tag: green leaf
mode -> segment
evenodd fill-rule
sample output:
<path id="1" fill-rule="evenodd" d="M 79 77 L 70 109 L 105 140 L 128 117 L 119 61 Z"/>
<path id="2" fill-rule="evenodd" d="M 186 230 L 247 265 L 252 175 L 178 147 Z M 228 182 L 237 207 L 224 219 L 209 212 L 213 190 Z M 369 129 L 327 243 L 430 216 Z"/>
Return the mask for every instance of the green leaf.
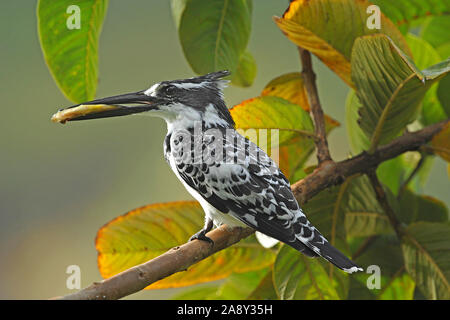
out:
<path id="1" fill-rule="evenodd" d="M 395 235 L 379 235 L 372 238 L 369 244 L 366 248 L 355 260 L 356 264 L 367 267 L 372 265 L 379 266 L 381 275 L 379 289 L 375 288 L 369 289 L 367 285 L 369 283 L 373 284 L 373 273 L 358 273 L 351 276 L 349 299 L 379 299 L 383 292 L 390 290 L 391 283 L 395 278 L 404 273 L 404 263 L 399 241 Z"/>
<path id="2" fill-rule="evenodd" d="M 241 0 L 219 0 L 213 1 L 191 0 L 181 5 L 176 12 L 182 11 L 181 19 L 178 12 L 175 21 L 179 21 L 179 37 L 183 51 L 188 62 L 196 74 L 203 74 L 214 71 L 226 69 L 233 74 L 238 68 L 239 61 L 247 46 L 251 28 L 251 14 L 252 8 L 251 1 Z"/>
<path id="3" fill-rule="evenodd" d="M 323 191 L 307 202 L 303 207 L 304 212 L 313 225 L 327 238 L 329 242 L 340 250 L 346 255 L 350 256 L 350 252 L 347 241 L 347 236 L 355 236 L 381 234 L 392 232 L 391 228 L 385 215 L 377 202 L 373 191 L 366 176 L 360 177 L 350 177 L 341 185 Z M 335 287 L 341 298 L 347 298 L 348 280 L 342 272 L 336 270 L 331 264 L 327 264 L 325 267 L 328 272 L 329 277 L 340 284 Z"/>
<path id="4" fill-rule="evenodd" d="M 383 184 L 388 187 L 391 192 L 395 195 L 397 195 L 400 188 L 402 184 L 408 177 L 406 169 L 403 155 L 394 158 L 386 161 L 380 164 L 376 172 L 379 179 Z"/>
<path id="5" fill-rule="evenodd" d="M 327 273 L 318 260 L 309 258 L 288 246 L 283 245 L 276 258 L 273 270 L 274 282 L 277 292 L 281 299 L 290 300 L 294 299 L 311 300 L 338 300 L 339 296 L 334 287 L 333 282 L 329 277 Z"/>
<path id="6" fill-rule="evenodd" d="M 179 29 L 179 27 L 182 15 L 186 7 L 186 5 L 189 0 L 170 0 L 171 9 L 173 18 L 177 29 Z"/>
<path id="7" fill-rule="evenodd" d="M 443 107 L 440 101 L 445 101 L 446 98 L 439 97 L 438 92 L 439 87 L 441 86 L 443 82 L 447 77 L 445 77 L 438 83 L 434 84 L 426 94 L 423 100 L 421 112 L 421 116 L 420 121 L 424 126 L 427 126 L 444 120 L 449 117 Z M 449 90 L 446 87 L 445 90 Z"/>
<path id="8" fill-rule="evenodd" d="M 174 296 L 173 299 L 180 300 L 243 300 L 251 293 L 266 276 L 268 274 L 272 273 L 265 268 L 257 271 L 253 271 L 239 274 L 235 273 L 231 274 L 221 285 L 215 285 L 213 286 L 209 285 L 200 287 L 186 289 L 181 293 Z"/>
<path id="9" fill-rule="evenodd" d="M 348 178 L 344 183 L 338 186 L 322 191 L 306 203 L 303 206 L 303 210 L 310 221 L 322 234 L 331 244 L 347 255 L 349 255 L 348 245 L 346 239 L 347 235 L 346 230 L 345 216 L 346 212 L 346 206 L 348 202 L 349 191 L 353 178 Z M 335 268 L 332 264 L 327 264 L 329 275 L 333 280 L 335 274 L 339 272 L 335 272 Z"/>
<path id="10" fill-rule="evenodd" d="M 391 159 L 380 164 L 377 169 L 377 175 L 382 183 L 387 186 L 394 195 L 397 195 L 400 187 L 414 169 L 420 159 L 420 154 L 417 152 L 407 152 L 393 159 Z M 369 140 L 358 124 L 360 121 L 358 111 L 362 106 L 359 102 L 358 98 L 352 89 L 347 96 L 346 107 L 346 121 L 347 133 L 352 152 L 356 154 L 369 149 L 370 144 Z M 422 189 L 430 173 L 431 166 L 433 162 L 433 157 L 427 157 L 422 167 L 410 183 L 410 187 L 416 190 Z"/>
<path id="11" fill-rule="evenodd" d="M 208 285 L 206 286 L 202 286 L 194 288 L 190 288 L 180 293 L 179 293 L 172 297 L 173 300 L 215 300 L 216 298 L 217 292 L 221 286 L 217 285 Z"/>
<path id="12" fill-rule="evenodd" d="M 402 195 L 399 200 L 400 205 L 399 218 L 402 222 L 408 224 L 419 221 L 436 222 L 447 222 L 449 219 L 447 207 L 442 201 L 430 196 L 418 195 L 407 189 Z"/>
<path id="13" fill-rule="evenodd" d="M 354 154 L 358 154 L 370 147 L 370 142 L 358 123 L 359 122 L 359 110 L 362 106 L 354 90 L 350 90 L 347 96 L 346 103 L 346 122 L 347 134 L 349 142 L 351 149 Z"/>
<path id="14" fill-rule="evenodd" d="M 377 200 L 372 187 L 367 178 L 364 176 L 353 180 L 348 190 L 348 197 L 345 209 L 345 222 L 346 232 L 348 236 L 367 236 L 391 233 L 392 229 L 390 224 L 388 218 L 379 204 Z M 389 199 L 393 199 L 391 195 Z"/>
<path id="15" fill-rule="evenodd" d="M 365 277 L 362 281 L 357 278 L 362 277 L 358 274 L 357 273 L 356 277 L 350 277 L 349 286 L 348 300 L 374 300 L 375 296 L 373 290 L 369 290 L 366 285 L 365 281 Z"/>
<path id="16" fill-rule="evenodd" d="M 440 222 L 446 222 L 449 220 L 449 216 L 447 207 L 444 202 L 438 199 L 431 196 L 423 195 L 418 196 L 418 210 L 417 221 Z"/>
<path id="17" fill-rule="evenodd" d="M 347 179 L 344 183 L 338 186 L 322 191 L 306 203 L 303 206 L 303 210 L 311 222 L 323 235 L 333 245 L 345 253 L 348 253 L 348 249 L 346 241 L 345 214 L 345 210 L 348 198 L 348 190 L 352 179 Z"/>
<path id="18" fill-rule="evenodd" d="M 291 2 L 289 7 L 281 18 L 275 18 L 275 22 L 288 38 L 297 45 L 308 50 L 314 54 L 350 86 L 354 86 L 350 73 L 350 65 L 351 53 L 354 41 L 360 36 L 377 33 L 383 33 L 390 37 L 403 51 L 409 53 L 407 45 L 401 34 L 392 22 L 381 13 L 380 30 L 367 28 L 368 15 L 366 11 L 371 3 L 365 0 L 356 1 L 352 0 L 322 0 L 308 1 L 298 0 Z"/>
<path id="19" fill-rule="evenodd" d="M 273 272 L 271 269 L 266 275 L 260 282 L 256 288 L 248 295 L 246 299 L 249 300 L 275 300 L 279 299 L 279 298 L 276 291 L 274 287 L 273 278 Z"/>
<path id="20" fill-rule="evenodd" d="M 444 110 L 447 117 L 450 118 L 450 76 L 448 75 L 447 75 L 440 81 L 438 87 L 437 92 L 437 96 Z"/>
<path id="21" fill-rule="evenodd" d="M 442 59 L 435 49 L 426 41 L 412 34 L 407 34 L 406 39 L 414 57 L 414 62 L 420 70 L 432 65 L 439 63 Z M 447 116 L 439 100 L 437 95 L 438 83 L 436 83 L 428 90 L 423 99 L 421 111 L 421 122 L 426 126 L 446 119 Z"/>
<path id="22" fill-rule="evenodd" d="M 404 263 L 400 244 L 398 238 L 393 234 L 391 235 L 382 235 L 376 236 L 370 245 L 355 261 L 357 263 L 364 266 L 375 265 L 379 266 L 384 276 L 391 278 L 403 267 Z"/>
<path id="23" fill-rule="evenodd" d="M 236 72 L 232 76 L 231 83 L 237 86 L 244 87 L 248 87 L 252 85 L 257 73 L 257 68 L 255 60 L 249 51 L 245 51 L 241 56 Z"/>
<path id="24" fill-rule="evenodd" d="M 303 207 L 304 211 L 310 220 L 332 244 L 336 246 L 344 252 L 348 252 L 346 241 L 346 236 L 365 236 L 392 232 L 387 217 L 377 201 L 375 195 L 367 177 L 366 176 L 348 178 L 343 184 L 321 192 L 309 201 Z"/>
<path id="25" fill-rule="evenodd" d="M 413 280 L 409 275 L 405 273 L 401 273 L 401 274 L 395 277 L 389 282 L 378 296 L 378 300 L 412 300 L 414 296 L 415 284 Z"/>
<path id="26" fill-rule="evenodd" d="M 418 69 L 422 70 L 426 68 L 431 65 L 437 64 L 442 60 L 441 57 L 431 44 L 426 41 L 427 40 L 422 39 L 411 33 L 408 33 L 405 38 L 411 50 L 412 54 L 414 58 L 414 63 Z"/>
<path id="27" fill-rule="evenodd" d="M 446 0 L 394 0 L 396 1 L 388 0 L 372 0 L 370 1 L 379 6 L 382 12 L 404 31 L 408 30 L 410 24 L 416 20 L 422 19 L 426 17 L 433 16 L 446 15 L 450 13 L 450 3 Z"/>
<path id="28" fill-rule="evenodd" d="M 257 135 L 266 134 L 260 129 L 267 130 L 279 130 L 279 134 L 278 143 L 273 143 L 272 148 L 278 147 L 280 145 L 286 144 L 292 139 L 300 135 L 305 139 L 309 139 L 308 136 L 313 134 L 313 124 L 311 118 L 308 113 L 299 106 L 279 97 L 263 96 L 247 100 L 233 107 L 230 112 L 236 124 L 236 128 L 248 136 L 254 143 Z M 273 133 L 267 131 L 267 137 Z M 268 145 L 258 144 L 263 148 Z"/>
<path id="29" fill-rule="evenodd" d="M 408 123 L 412 122 L 416 117 L 420 103 L 428 89 L 450 71 L 450 59 L 430 67 L 421 72 L 399 48 L 385 35 L 363 36 L 356 40 L 352 54 L 352 78 L 356 86 L 359 100 L 363 105 L 360 109 L 361 120 L 360 124 L 363 131 L 371 141 L 370 153 L 380 144 L 385 144 L 401 133 Z"/>
<path id="30" fill-rule="evenodd" d="M 38 25 L 38 32 L 41 46 L 45 60 L 54 79 L 60 89 L 67 98 L 75 103 L 92 100 L 95 95 L 98 79 L 98 42 L 102 25 L 108 4 L 108 0 L 82 1 L 60 0 L 62 1 L 40 0 L 37 7 Z M 80 8 L 80 29 L 68 29 L 67 20 L 72 21 L 71 16 L 77 13 L 70 10 L 67 14 L 68 7 L 75 4 Z"/>
<path id="31" fill-rule="evenodd" d="M 377 169 L 377 174 L 381 182 L 388 187 L 393 194 L 397 196 L 400 188 L 415 168 L 420 160 L 421 156 L 419 152 L 414 151 L 412 152 L 406 152 L 397 157 L 381 163 Z M 408 187 L 417 192 L 423 189 L 428 179 L 434 161 L 433 157 L 426 157 L 424 163 L 415 176 L 409 184 Z"/>
<path id="32" fill-rule="evenodd" d="M 100 272 L 104 278 L 110 277 L 124 270 L 159 256 L 171 248 L 183 244 L 196 232 L 202 228 L 204 220 L 204 214 L 199 204 L 193 201 L 186 201 L 161 204 L 155 204 L 139 208 L 113 220 L 99 230 L 97 235 L 96 246 L 98 253 L 98 264 Z M 149 289 L 180 287 L 226 278 L 233 272 L 247 272 L 261 269 L 273 263 L 274 259 L 274 253 L 260 246 L 252 236 L 193 265 L 185 272 L 174 274 L 147 287 Z"/>
<path id="33" fill-rule="evenodd" d="M 406 270 L 414 280 L 417 286 L 428 299 L 450 299 L 450 225 L 447 223 L 439 223 L 419 222 L 411 225 L 406 229 L 406 234 L 402 240 L 402 247 Z"/>
<path id="34" fill-rule="evenodd" d="M 447 15 L 439 16 L 434 17 L 427 22 L 424 26 L 421 32 L 421 37 L 428 42 L 435 48 L 442 58 L 448 58 L 450 55 L 450 33 L 448 32 L 450 28 L 450 20 L 448 16 L 450 13 L 448 11 Z"/>
<path id="35" fill-rule="evenodd" d="M 406 189 L 403 193 L 399 199 L 400 208 L 398 212 L 398 216 L 399 220 L 406 224 L 410 224 L 412 222 L 417 220 L 418 212 L 418 196 L 411 191 Z"/>
<path id="36" fill-rule="evenodd" d="M 226 300 L 242 300 L 247 298 L 257 287 L 262 280 L 269 272 L 268 267 L 260 270 L 243 273 L 235 273 L 228 277 L 224 283 L 219 289 L 217 293 L 217 299 Z"/>

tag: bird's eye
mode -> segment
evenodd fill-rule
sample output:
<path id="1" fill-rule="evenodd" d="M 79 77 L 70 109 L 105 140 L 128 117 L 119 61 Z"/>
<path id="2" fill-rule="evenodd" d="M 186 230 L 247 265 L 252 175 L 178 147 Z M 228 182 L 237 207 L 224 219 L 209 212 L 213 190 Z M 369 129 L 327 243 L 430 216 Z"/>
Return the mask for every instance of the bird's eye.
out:
<path id="1" fill-rule="evenodd" d="M 166 86 L 165 88 L 164 86 L 163 93 L 167 96 L 172 96 L 175 92 L 175 87 L 171 86 Z"/>

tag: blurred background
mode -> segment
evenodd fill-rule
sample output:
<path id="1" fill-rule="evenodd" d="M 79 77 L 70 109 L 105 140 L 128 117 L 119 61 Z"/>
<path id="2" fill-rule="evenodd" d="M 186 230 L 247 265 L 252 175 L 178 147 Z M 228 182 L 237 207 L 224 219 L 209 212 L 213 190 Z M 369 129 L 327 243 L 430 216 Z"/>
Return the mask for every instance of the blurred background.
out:
<path id="1" fill-rule="evenodd" d="M 0 299 L 44 299 L 70 293 L 66 286 L 66 267 L 77 264 L 81 268 L 82 288 L 101 279 L 97 266 L 94 242 L 97 230 L 110 220 L 134 208 L 151 203 L 191 199 L 163 159 L 162 145 L 166 130 L 163 120 L 136 116 L 73 123 L 63 126 L 52 123 L 49 118 L 57 109 L 72 104 L 60 92 L 47 69 L 38 41 L 35 1 L 2 1 L 0 5 L 0 37 L 2 41 L 0 83 L 1 110 L 0 125 Z M 100 40 L 98 97 L 145 89 L 155 82 L 194 76 L 183 55 L 171 14 L 169 1 L 110 1 Z M 258 0 L 254 3 L 252 32 L 249 48 L 258 63 L 258 74 L 252 88 L 244 89 L 229 86 L 224 93 L 229 107 L 244 100 L 258 95 L 266 83 L 280 74 L 300 70 L 298 54 L 294 45 L 283 36 L 272 20 L 272 15 L 281 15 L 287 6 L 287 1 Z M 349 150 L 345 127 L 345 99 L 348 92 L 347 86 L 315 59 L 320 97 L 326 113 L 342 123 L 331 135 L 329 141 L 333 158 L 339 161 L 349 156 Z M 437 158 L 423 193 L 438 197 L 450 205 L 450 184 L 443 161 Z M 131 299 L 169 299 L 175 291 L 167 289 L 141 292 L 127 297 Z"/>

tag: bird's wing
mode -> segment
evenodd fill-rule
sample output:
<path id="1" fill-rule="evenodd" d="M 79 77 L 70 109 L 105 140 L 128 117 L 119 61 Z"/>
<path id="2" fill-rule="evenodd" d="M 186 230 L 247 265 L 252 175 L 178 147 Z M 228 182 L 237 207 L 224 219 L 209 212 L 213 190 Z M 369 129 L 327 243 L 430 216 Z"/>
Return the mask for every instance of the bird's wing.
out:
<path id="1" fill-rule="evenodd" d="M 202 152 L 195 157 L 193 149 L 190 157 L 186 157 L 187 146 L 180 143 L 172 146 L 172 154 L 175 160 L 179 176 L 191 187 L 197 191 L 208 202 L 214 207 L 225 214 L 229 214 L 251 227 L 261 232 L 284 242 L 294 243 L 300 238 L 323 242 L 323 237 L 309 222 L 299 207 L 291 191 L 289 182 L 271 158 L 257 146 L 234 131 L 216 145 L 205 135 L 201 141 L 191 141 L 197 146 L 201 146 Z M 222 148 L 222 155 L 218 161 L 217 152 Z"/>
<path id="2" fill-rule="evenodd" d="M 300 208 L 290 188 L 289 182 L 271 158 L 254 144 L 240 135 L 236 131 L 232 130 L 231 134 L 227 135 L 223 141 L 218 142 L 219 135 L 213 135 L 214 139 L 207 136 L 192 138 L 201 140 L 194 142 L 190 152 L 192 161 L 183 161 L 186 157 L 186 151 L 177 151 L 175 147 L 172 154 L 176 162 L 176 170 L 185 183 L 194 189 L 209 203 L 218 210 L 225 214 L 229 214 L 251 227 L 267 235 L 286 243 L 309 256 L 321 256 L 346 272 L 363 271 L 357 265 L 329 243 L 307 219 Z M 221 156 L 216 155 L 219 150 L 223 150 Z M 195 152 L 196 145 L 201 152 Z"/>

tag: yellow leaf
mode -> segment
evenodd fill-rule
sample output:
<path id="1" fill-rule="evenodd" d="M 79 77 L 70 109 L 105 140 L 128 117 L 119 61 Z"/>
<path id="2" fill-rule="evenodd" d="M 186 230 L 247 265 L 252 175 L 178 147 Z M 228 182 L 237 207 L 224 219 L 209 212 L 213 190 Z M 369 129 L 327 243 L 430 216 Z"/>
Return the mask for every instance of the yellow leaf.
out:
<path id="1" fill-rule="evenodd" d="M 306 90 L 303 84 L 301 73 L 297 72 L 293 72 L 291 73 L 284 74 L 270 81 L 264 88 L 261 94 L 263 96 L 277 96 L 285 99 L 293 103 L 300 105 L 304 110 L 309 111 L 309 105 Z"/>
<path id="2" fill-rule="evenodd" d="M 240 130 L 256 130 L 259 134 L 259 130 L 279 130 L 279 144 L 270 146 L 273 148 L 290 142 L 290 140 L 299 135 L 307 137 L 313 134 L 313 124 L 309 114 L 298 105 L 294 104 L 287 100 L 279 97 L 271 96 L 262 96 L 246 100 L 229 110 L 236 124 L 236 128 Z M 255 137 L 249 137 L 249 139 L 256 143 Z M 261 149 L 267 146 L 260 144 Z"/>
<path id="3" fill-rule="evenodd" d="M 298 136 L 290 140 L 288 145 L 279 147 L 279 167 L 288 179 L 293 182 L 297 181 L 303 177 L 303 172 L 300 170 L 314 150 L 314 140 Z M 280 76 L 270 81 L 262 91 L 261 96 L 275 96 L 280 97 L 300 106 L 306 111 L 310 111 L 307 95 L 301 73 L 297 72 L 292 72 Z M 326 132 L 328 133 L 341 124 L 325 114 L 325 120 Z"/>
<path id="4" fill-rule="evenodd" d="M 445 160 L 445 161 L 450 162 L 450 123 L 447 123 L 445 127 L 437 134 L 433 137 L 432 142 L 432 146 L 435 153 Z M 449 172 L 449 177 L 450 175 L 450 170 Z"/>
<path id="5" fill-rule="evenodd" d="M 380 19 L 381 29 L 368 29 L 367 22 L 369 15 L 366 11 L 371 4 L 368 0 L 317 0 L 313 1 L 305 0 L 294 0 L 281 18 L 276 17 L 275 22 L 288 38 L 297 45 L 312 52 L 344 81 L 350 86 L 354 87 L 350 75 L 351 68 L 350 63 L 352 46 L 356 38 L 365 35 L 377 33 L 382 33 L 388 36 L 405 52 L 410 54 L 407 44 L 401 33 L 388 18 L 381 14 Z"/>
<path id="6" fill-rule="evenodd" d="M 120 272 L 159 256 L 171 248 L 187 242 L 190 237 L 202 228 L 204 219 L 204 212 L 196 201 L 184 201 L 149 205 L 131 211 L 111 221 L 99 230 L 96 239 L 96 248 L 98 252 L 98 266 L 101 274 L 104 278 L 108 278 Z M 177 273 L 150 285 L 147 289 L 171 288 L 191 285 L 225 278 L 233 272 L 244 272 L 262 269 L 274 262 L 274 253 L 260 246 L 252 236 L 193 265 L 185 272 Z"/>

